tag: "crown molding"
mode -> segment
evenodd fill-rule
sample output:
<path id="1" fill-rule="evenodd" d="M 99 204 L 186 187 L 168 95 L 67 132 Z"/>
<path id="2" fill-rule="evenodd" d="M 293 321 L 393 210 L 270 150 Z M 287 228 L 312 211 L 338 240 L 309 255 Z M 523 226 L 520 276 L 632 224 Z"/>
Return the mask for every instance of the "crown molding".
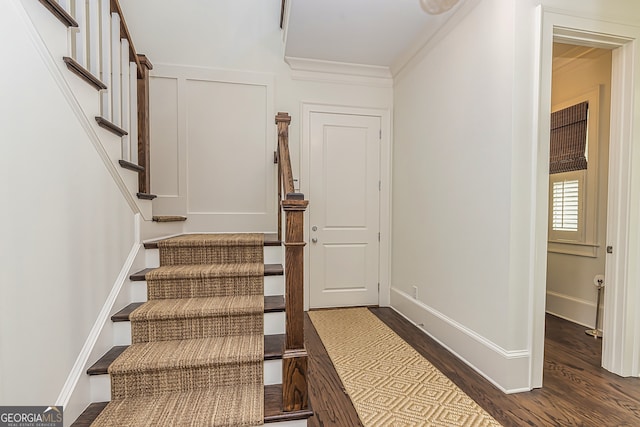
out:
<path id="1" fill-rule="evenodd" d="M 392 76 L 389 67 L 385 66 L 369 65 L 312 59 L 306 58 L 285 56 L 285 61 L 293 71 L 301 71 L 323 73 L 339 75 L 376 78 L 381 79 L 391 79 Z"/>

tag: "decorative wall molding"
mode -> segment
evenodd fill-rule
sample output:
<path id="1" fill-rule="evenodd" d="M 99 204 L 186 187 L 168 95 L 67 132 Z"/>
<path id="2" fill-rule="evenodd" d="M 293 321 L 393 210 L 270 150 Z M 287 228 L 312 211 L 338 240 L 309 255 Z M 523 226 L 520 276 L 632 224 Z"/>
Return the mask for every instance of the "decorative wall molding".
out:
<path id="1" fill-rule="evenodd" d="M 277 227 L 276 166 L 272 163 L 275 144 L 274 120 L 275 114 L 275 76 L 269 73 L 167 64 L 156 64 L 151 74 L 152 98 L 165 99 L 166 111 L 152 112 L 152 130 L 159 145 L 154 151 L 152 162 L 158 161 L 154 169 L 166 169 L 162 180 L 154 181 L 154 190 L 159 196 L 154 202 L 155 214 L 181 214 L 190 217 L 182 229 L 187 232 L 229 232 L 240 229 L 256 232 L 271 232 Z M 255 166 L 265 168 L 258 178 L 237 183 L 247 191 L 229 191 L 225 184 L 204 190 L 205 183 L 223 182 L 219 170 L 213 167 L 217 161 L 219 166 L 232 167 L 234 172 Z M 198 95 L 203 93 L 222 91 L 226 98 Z M 215 116 L 205 118 L 198 112 L 216 110 Z M 244 159 L 239 159 L 238 144 L 245 144 Z M 211 169 L 202 165 L 204 159 L 211 159 Z M 210 126 L 209 120 L 219 120 L 219 126 Z M 230 180 L 238 179 L 232 172 Z M 223 166 L 220 159 L 227 159 Z M 204 141 L 212 141 L 209 146 Z"/>
<path id="2" fill-rule="evenodd" d="M 530 352 L 526 349 L 512 351 L 506 350 L 489 340 L 434 309 L 393 286 L 391 292 L 391 307 L 460 359 L 505 393 L 516 393 L 530 390 L 529 377 Z"/>

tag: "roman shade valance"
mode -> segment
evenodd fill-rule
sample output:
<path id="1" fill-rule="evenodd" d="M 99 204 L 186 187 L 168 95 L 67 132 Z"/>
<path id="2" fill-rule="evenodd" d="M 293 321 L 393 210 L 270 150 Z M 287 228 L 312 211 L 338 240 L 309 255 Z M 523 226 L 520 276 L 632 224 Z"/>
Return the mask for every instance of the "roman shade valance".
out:
<path id="1" fill-rule="evenodd" d="M 585 155 L 587 138 L 587 122 L 588 102 L 582 102 L 582 103 L 560 110 L 551 114 L 550 168 L 549 172 L 550 174 L 587 169 L 587 160 Z"/>

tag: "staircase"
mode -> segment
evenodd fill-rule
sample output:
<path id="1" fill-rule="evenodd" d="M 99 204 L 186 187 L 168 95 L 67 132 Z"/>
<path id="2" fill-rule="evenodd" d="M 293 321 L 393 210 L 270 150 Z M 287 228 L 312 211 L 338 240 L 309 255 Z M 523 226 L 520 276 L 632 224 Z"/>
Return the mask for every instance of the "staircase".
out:
<path id="1" fill-rule="evenodd" d="M 75 363 L 90 376 L 90 404 L 72 425 L 151 425 L 234 426 L 272 423 L 296 427 L 306 425 L 306 419 L 313 414 L 308 403 L 307 380 L 307 355 L 304 345 L 303 314 L 303 215 L 308 202 L 294 190 L 288 144 L 289 114 L 279 113 L 276 117 L 278 136 L 278 233 L 261 236 L 261 262 L 253 262 L 251 277 L 260 276 L 260 285 L 243 286 L 248 276 L 229 266 L 225 255 L 220 259 L 209 259 L 210 249 L 219 245 L 207 243 L 204 255 L 178 262 L 161 253 L 166 242 L 193 239 L 191 235 L 144 243 L 146 268 L 132 274 L 116 301 L 128 301 L 110 312 L 113 332 L 113 347 L 94 363 L 88 350 Z M 185 216 L 152 216 L 152 200 L 156 197 L 150 191 L 149 74 L 153 66 L 145 56 L 137 53 L 117 0 L 25 0 L 22 5 L 37 34 L 38 42 L 54 78 L 67 97 L 77 117 L 132 210 L 147 229 L 157 227 L 156 235 L 172 235 Z M 186 413 L 199 413 L 201 418 L 185 418 Z M 247 294 L 236 294 L 240 288 L 250 288 Z M 64 394 L 68 396 L 77 391 L 70 387 Z M 185 284 L 196 276 L 201 282 Z M 86 390 L 81 388 L 76 394 L 85 396 Z M 183 272 L 182 264 L 192 267 Z"/>
<path id="2" fill-rule="evenodd" d="M 91 404 L 73 425 L 78 426 L 99 425 L 135 425 L 132 414 L 137 413 L 153 425 L 258 425 L 242 418 L 252 413 L 239 405 L 250 399 L 251 391 L 245 386 L 238 388 L 239 379 L 248 375 L 234 373 L 233 387 L 228 385 L 209 387 L 199 394 L 183 390 L 162 393 L 149 385 L 150 379 L 143 379 L 143 384 L 134 384 L 127 387 L 137 396 L 126 402 L 122 398 L 123 391 L 113 391 L 114 384 L 122 381 L 113 379 L 114 372 L 123 371 L 118 365 L 126 366 L 136 353 L 154 351 L 159 346 L 164 347 L 166 354 L 154 367 L 170 365 L 185 367 L 194 356 L 185 350 L 177 356 L 180 348 L 197 345 L 201 353 L 214 354 L 220 358 L 212 363 L 218 371 L 222 360 L 243 360 L 245 365 L 255 365 L 256 360 L 245 359 L 247 355 L 236 351 L 252 339 L 246 332 L 256 327 L 242 317 L 249 311 L 260 308 L 260 346 L 259 374 L 265 378 L 258 397 L 264 401 L 264 410 L 259 422 L 270 423 L 284 423 L 289 426 L 306 425 L 306 418 L 313 414 L 310 410 L 284 412 L 282 400 L 282 361 L 285 339 L 283 284 L 282 247 L 276 235 L 265 235 L 260 254 L 263 264 L 250 267 L 263 275 L 257 285 L 252 272 L 240 277 L 229 264 L 203 264 L 196 267 L 191 260 L 185 265 L 167 265 L 166 255 L 161 261 L 162 242 L 145 243 L 149 267 L 130 276 L 131 296 L 140 300 L 128 305 L 111 317 L 115 325 L 115 346 L 88 369 L 94 396 L 105 401 Z M 144 325 L 146 318 L 153 317 L 143 312 L 147 294 L 154 306 L 147 309 L 147 313 L 156 313 L 155 317 L 167 318 L 159 304 L 167 305 L 175 310 L 176 306 L 205 302 L 211 302 L 209 311 L 201 305 L 195 311 L 197 319 L 189 319 L 187 331 L 182 330 L 177 336 L 164 336 L 170 340 L 148 342 L 148 332 L 157 328 Z M 224 415 L 218 423 L 191 423 L 179 412 L 181 424 L 165 419 L 152 421 L 155 411 L 140 408 L 168 405 L 172 402 L 184 402 L 193 398 L 191 406 L 208 408 L 215 412 L 208 414 L 208 420 L 215 420 L 225 411 L 242 417 L 234 419 L 232 415 Z M 223 337 L 202 337 L 206 335 L 220 335 L 220 323 L 227 326 L 231 323 L 230 334 Z M 252 303 L 233 306 L 232 300 L 240 300 L 253 300 Z M 178 316 L 173 315 L 169 322 L 189 317 L 182 311 Z M 111 397 L 119 403 L 104 411 Z M 139 366 L 130 366 L 124 371 L 137 372 L 142 370 Z M 151 398 L 138 397 L 151 387 Z M 233 307 L 216 319 L 222 307 Z M 131 326 L 136 317 L 142 320 L 143 325 Z M 117 417 L 118 409 L 124 414 L 126 422 Z M 173 324 L 169 329 L 169 335 L 175 333 L 176 328 Z M 187 334 L 189 339 L 176 341 Z M 255 377 L 255 366 L 249 368 Z M 192 372 L 185 377 L 194 377 Z M 248 295 L 241 292 L 248 289 Z M 227 348 L 223 352 L 216 349 Z M 194 276 L 202 279 L 192 280 Z M 208 328 L 201 327 L 203 322 Z"/>

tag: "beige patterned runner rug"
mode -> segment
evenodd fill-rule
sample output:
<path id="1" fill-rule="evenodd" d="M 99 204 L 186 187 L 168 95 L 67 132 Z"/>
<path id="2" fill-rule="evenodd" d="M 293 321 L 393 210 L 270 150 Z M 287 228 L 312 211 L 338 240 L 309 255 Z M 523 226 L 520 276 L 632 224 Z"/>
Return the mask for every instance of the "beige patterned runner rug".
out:
<path id="1" fill-rule="evenodd" d="M 446 427 L 463 426 L 501 426 L 496 420 L 366 308 L 351 308 L 335 310 L 311 311 L 309 315 L 362 422 L 365 427 L 438 426 Z"/>

